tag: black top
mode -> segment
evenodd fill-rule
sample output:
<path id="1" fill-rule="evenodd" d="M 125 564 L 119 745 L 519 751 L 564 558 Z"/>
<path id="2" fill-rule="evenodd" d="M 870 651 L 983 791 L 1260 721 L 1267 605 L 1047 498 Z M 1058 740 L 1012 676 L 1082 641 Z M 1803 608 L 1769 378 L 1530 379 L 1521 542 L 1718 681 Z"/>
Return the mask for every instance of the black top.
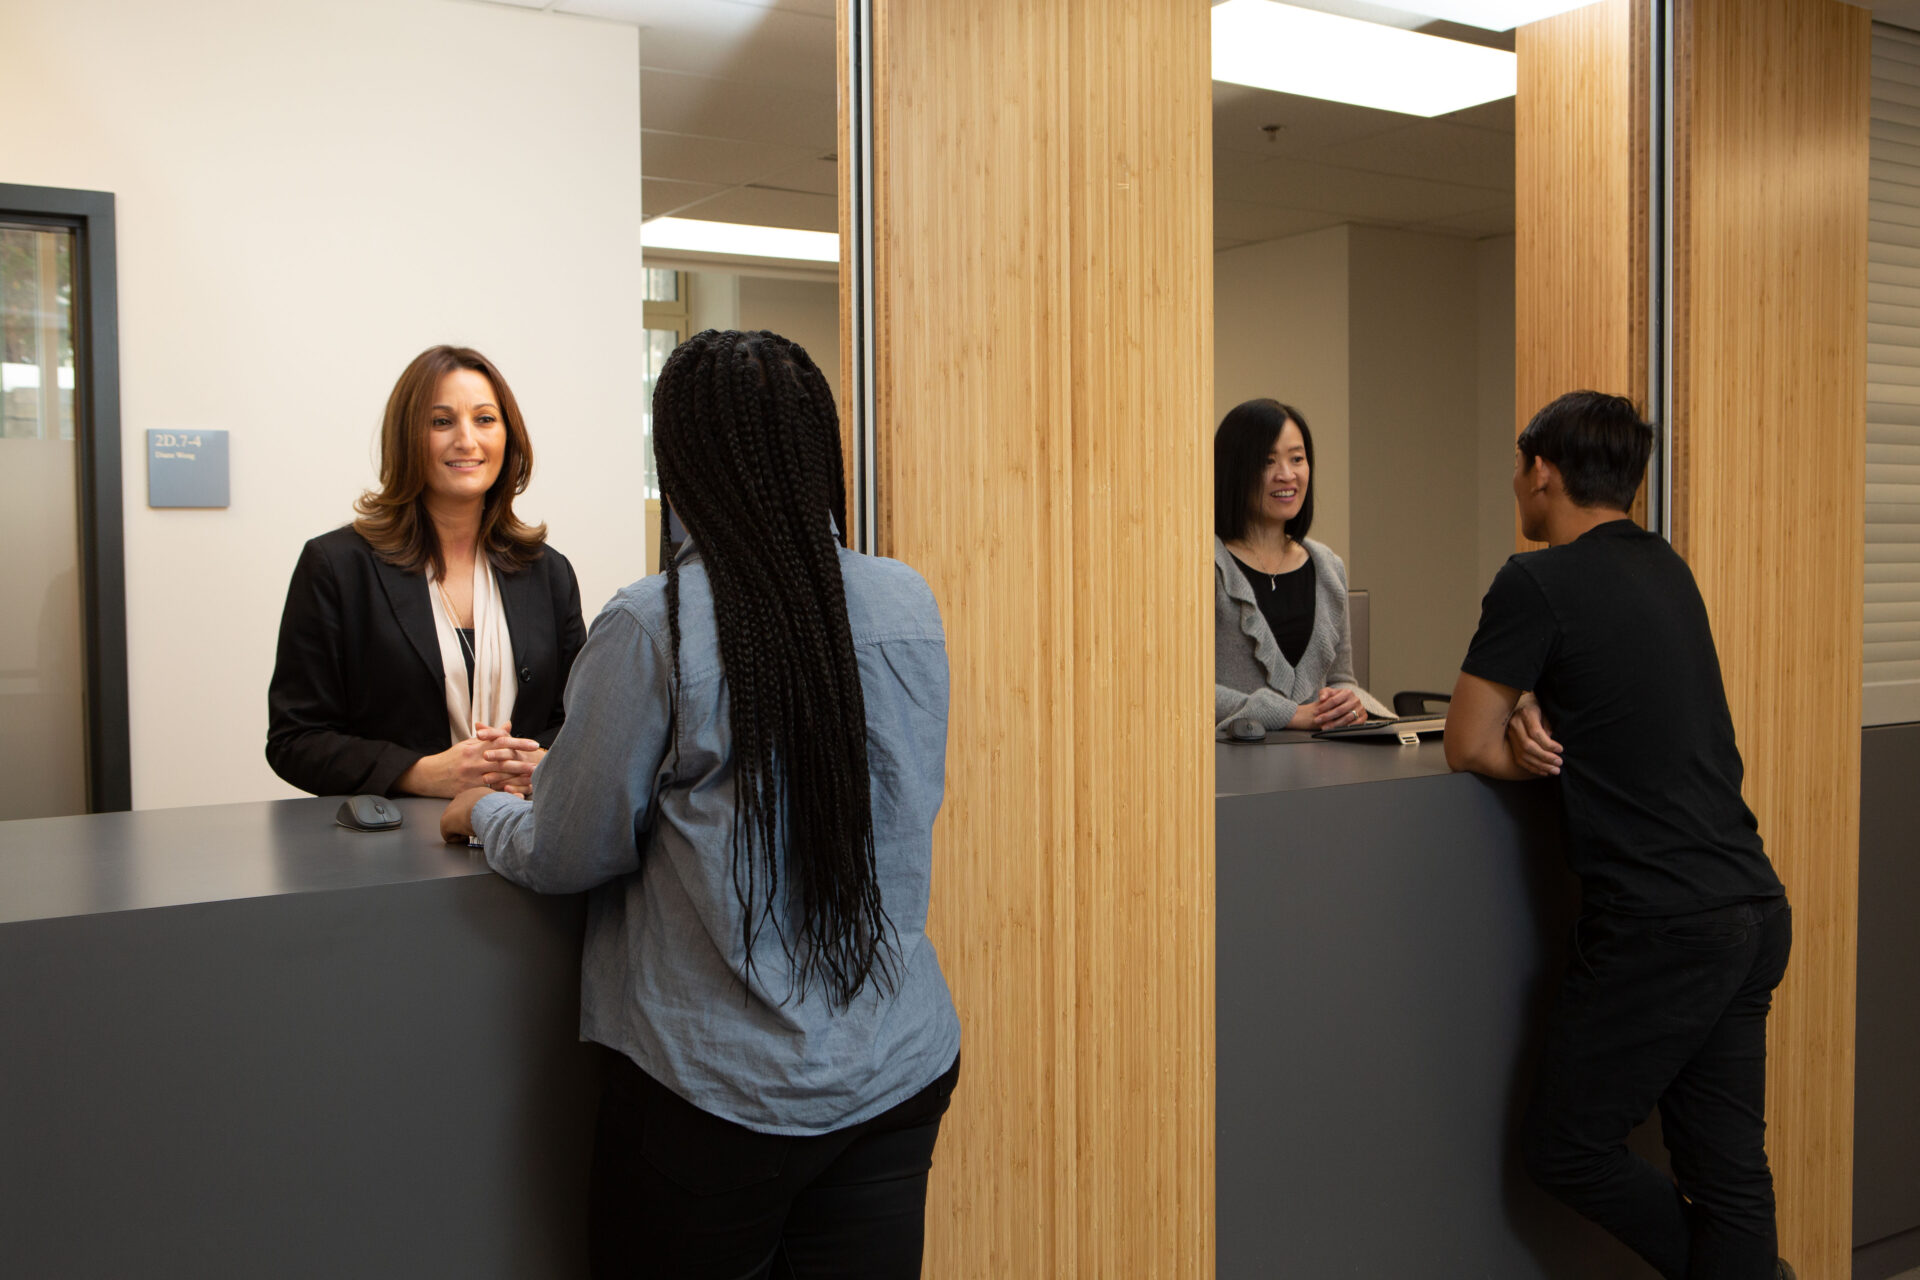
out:
<path id="1" fill-rule="evenodd" d="M 1248 582 L 1258 606 L 1288 664 L 1298 666 L 1312 634 L 1315 610 L 1316 581 L 1311 556 L 1300 568 L 1274 575 L 1257 570 L 1233 555 L 1234 562 Z"/>
<path id="2" fill-rule="evenodd" d="M 476 664 L 475 641 L 475 632 L 473 628 L 458 628 L 458 635 L 462 642 L 462 652 L 467 674 L 470 700 L 472 699 Z"/>
<path id="3" fill-rule="evenodd" d="M 1515 555 L 1501 568 L 1483 602 L 1481 622 L 1462 667 L 1465 673 L 1535 694 L 1564 753 L 1560 783 L 1568 826 L 1567 852 L 1590 907 L 1632 915 L 1671 915 L 1784 894 L 1741 793 L 1743 771 L 1706 610 L 1690 571 L 1665 540 L 1626 519 L 1599 526 L 1568 545 Z"/>
<path id="4" fill-rule="evenodd" d="M 281 623 L 275 668 L 268 693 L 267 759 L 279 777 L 313 794 L 393 793 L 399 777 L 417 760 L 450 746 L 443 663 L 424 575 L 399 569 L 383 561 L 350 525 L 308 541 L 293 572 Z M 496 571 L 519 683 L 511 720 L 514 734 L 550 746 L 565 717 L 561 699 L 572 663 L 585 638 L 577 581 L 567 558 L 549 546 L 532 563 L 512 572 Z"/>

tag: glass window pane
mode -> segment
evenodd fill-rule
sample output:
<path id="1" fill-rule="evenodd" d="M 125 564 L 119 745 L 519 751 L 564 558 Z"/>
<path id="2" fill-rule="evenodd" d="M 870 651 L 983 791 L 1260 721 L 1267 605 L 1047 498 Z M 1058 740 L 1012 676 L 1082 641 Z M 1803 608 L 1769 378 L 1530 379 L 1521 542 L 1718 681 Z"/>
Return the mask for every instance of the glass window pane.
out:
<path id="1" fill-rule="evenodd" d="M 658 499 L 660 495 L 654 457 L 652 431 L 652 403 L 655 384 L 664 363 L 678 344 L 679 336 L 675 330 L 649 329 L 644 331 L 645 345 L 643 356 L 643 401 L 642 422 L 645 463 L 645 498 Z"/>
<path id="2" fill-rule="evenodd" d="M 679 273 L 673 270 L 653 269 L 644 269 L 645 275 L 643 301 L 674 302 L 679 301 Z"/>
<path id="3" fill-rule="evenodd" d="M 0 561 L 0 721 L 16 741 L 32 744 L 0 772 L 0 820 L 81 813 L 87 810 L 84 637 L 80 578 L 77 449 L 74 438 L 73 233 L 61 228 L 0 225 L 0 543 L 8 552 Z"/>
<path id="4" fill-rule="evenodd" d="M 0 225 L 0 437 L 73 440 L 74 354 L 72 340 L 72 233 L 65 230 Z"/>

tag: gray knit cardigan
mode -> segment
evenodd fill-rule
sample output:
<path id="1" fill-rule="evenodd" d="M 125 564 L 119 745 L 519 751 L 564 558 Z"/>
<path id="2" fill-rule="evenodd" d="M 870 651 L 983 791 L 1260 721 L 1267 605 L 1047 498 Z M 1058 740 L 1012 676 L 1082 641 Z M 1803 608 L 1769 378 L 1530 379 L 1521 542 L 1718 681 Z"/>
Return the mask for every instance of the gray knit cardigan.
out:
<path id="1" fill-rule="evenodd" d="M 1242 716 L 1257 719 L 1270 730 L 1286 728 L 1300 705 L 1314 700 L 1327 687 L 1354 687 L 1373 715 L 1391 714 L 1357 684 L 1353 668 L 1346 571 L 1340 556 L 1313 539 L 1303 539 L 1315 573 L 1315 612 L 1312 632 L 1297 668 L 1285 660 L 1244 576 L 1219 537 L 1215 537 L 1216 629 L 1216 728 Z"/>

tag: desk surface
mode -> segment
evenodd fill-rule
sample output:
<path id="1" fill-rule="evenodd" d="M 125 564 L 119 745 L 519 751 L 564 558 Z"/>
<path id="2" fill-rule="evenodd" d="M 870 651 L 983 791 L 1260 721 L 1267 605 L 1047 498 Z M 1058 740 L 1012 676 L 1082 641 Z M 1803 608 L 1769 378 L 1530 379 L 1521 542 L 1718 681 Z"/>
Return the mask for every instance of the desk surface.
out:
<path id="1" fill-rule="evenodd" d="M 1333 740 L 1316 739 L 1304 731 L 1281 731 L 1256 744 L 1216 742 L 1216 798 L 1275 793 L 1449 774 L 1442 743 L 1438 736 L 1423 740 L 1418 747 L 1404 747 L 1389 739 Z"/>
<path id="2" fill-rule="evenodd" d="M 442 844 L 437 826 L 445 801 L 412 798 L 398 801 L 405 817 L 402 827 L 388 832 L 353 832 L 333 822 L 342 798 L 335 796 L 0 822 L 0 924 L 280 895 L 345 890 L 491 873 L 480 850 Z"/>
<path id="3" fill-rule="evenodd" d="M 351 832 L 333 823 L 340 797 L 297 799 L 0 822 L 0 924 L 288 894 L 346 890 L 490 873 L 480 851 L 442 844 L 437 833 L 443 801 L 413 798 L 398 801 L 406 820 L 398 830 L 376 833 Z M 1304 733 L 1281 732 L 1259 745 L 1216 743 L 1216 797 L 1273 793 L 1447 774 L 1443 748 L 1436 738 L 1411 749 L 1386 741 L 1325 742 Z"/>

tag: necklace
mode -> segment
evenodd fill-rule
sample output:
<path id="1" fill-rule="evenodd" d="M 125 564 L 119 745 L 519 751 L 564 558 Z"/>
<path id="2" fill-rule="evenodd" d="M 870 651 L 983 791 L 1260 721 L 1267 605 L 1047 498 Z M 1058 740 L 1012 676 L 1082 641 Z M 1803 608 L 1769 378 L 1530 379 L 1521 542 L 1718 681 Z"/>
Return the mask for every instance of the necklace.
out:
<path id="1" fill-rule="evenodd" d="M 1277 577 L 1289 570 L 1283 570 L 1276 572 L 1271 572 L 1258 568 L 1246 560 L 1242 560 L 1243 564 L 1264 576 L 1269 576 L 1269 591 L 1277 591 Z M 1283 541 L 1281 552 L 1281 557 L 1283 561 L 1292 542 L 1290 537 Z M 1243 541 L 1241 545 L 1251 553 L 1252 549 L 1251 545 Z"/>
<path id="2" fill-rule="evenodd" d="M 445 589 L 443 580 L 436 579 L 435 586 L 447 615 L 461 643 L 463 651 L 469 660 L 474 663 L 477 673 L 477 656 L 472 643 L 468 636 L 467 631 L 459 626 L 458 616 Z"/>

